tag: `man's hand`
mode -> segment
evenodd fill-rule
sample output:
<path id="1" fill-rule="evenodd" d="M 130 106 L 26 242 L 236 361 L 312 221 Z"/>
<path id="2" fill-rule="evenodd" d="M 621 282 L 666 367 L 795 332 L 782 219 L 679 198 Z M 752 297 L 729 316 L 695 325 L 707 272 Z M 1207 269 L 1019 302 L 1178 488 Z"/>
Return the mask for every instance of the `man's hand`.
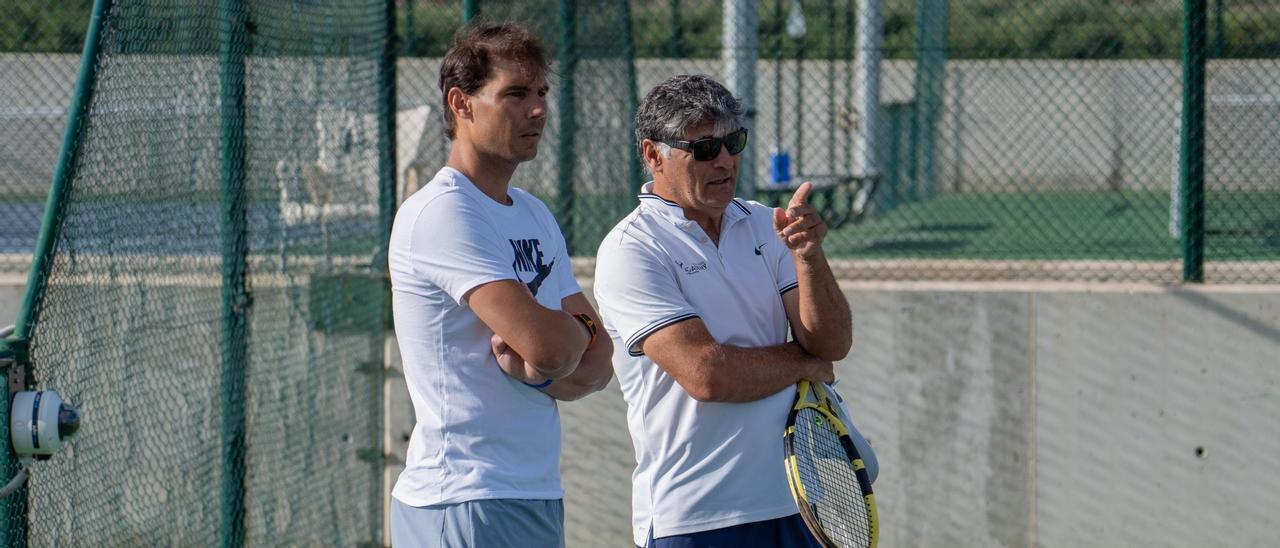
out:
<path id="1" fill-rule="evenodd" d="M 527 364 L 524 360 L 514 349 L 510 348 L 499 335 L 495 334 L 491 336 L 491 349 L 499 366 L 505 374 L 523 382 L 534 385 L 538 385 L 546 381 L 546 377 L 540 375 L 538 371 Z"/>
<path id="2" fill-rule="evenodd" d="M 806 202 L 812 190 L 812 182 L 804 182 L 794 193 L 785 211 L 779 207 L 774 209 L 773 227 L 785 245 L 800 259 L 808 259 L 820 256 L 822 252 L 821 244 L 827 232 L 827 226 L 815 208 Z"/>

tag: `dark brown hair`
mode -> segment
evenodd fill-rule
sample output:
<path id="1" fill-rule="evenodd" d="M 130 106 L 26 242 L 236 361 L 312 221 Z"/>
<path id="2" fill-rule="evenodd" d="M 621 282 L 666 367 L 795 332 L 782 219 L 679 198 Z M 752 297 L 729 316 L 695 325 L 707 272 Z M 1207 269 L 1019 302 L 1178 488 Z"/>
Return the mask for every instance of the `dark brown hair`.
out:
<path id="1" fill-rule="evenodd" d="M 447 136 L 451 139 L 455 138 L 456 121 L 448 103 L 448 91 L 456 86 L 468 94 L 474 94 L 494 76 L 492 66 L 495 59 L 511 61 L 544 74 L 549 72 L 549 61 L 544 44 L 530 29 L 523 25 L 511 22 L 495 23 L 483 21 L 474 21 L 459 29 L 455 35 L 453 43 L 443 59 L 440 71 L 439 86 L 442 93 L 443 116 Z"/>

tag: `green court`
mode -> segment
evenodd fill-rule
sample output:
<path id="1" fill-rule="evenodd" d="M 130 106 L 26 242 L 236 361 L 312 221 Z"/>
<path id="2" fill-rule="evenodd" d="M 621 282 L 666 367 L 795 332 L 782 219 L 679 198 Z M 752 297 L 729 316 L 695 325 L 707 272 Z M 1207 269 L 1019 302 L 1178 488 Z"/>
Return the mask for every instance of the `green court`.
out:
<path id="1" fill-rule="evenodd" d="M 1112 192 L 1068 191 L 1032 193 L 976 193 L 950 194 L 900 206 L 882 214 L 873 213 L 861 223 L 847 223 L 827 235 L 831 253 L 837 257 L 877 259 L 927 257 L 932 259 L 1151 260 L 1178 260 L 1181 256 L 1179 240 L 1170 236 L 1170 197 L 1168 191 L 1126 191 Z M 1280 192 L 1252 193 L 1211 193 L 1207 196 L 1205 242 L 1207 260 L 1280 260 Z"/>

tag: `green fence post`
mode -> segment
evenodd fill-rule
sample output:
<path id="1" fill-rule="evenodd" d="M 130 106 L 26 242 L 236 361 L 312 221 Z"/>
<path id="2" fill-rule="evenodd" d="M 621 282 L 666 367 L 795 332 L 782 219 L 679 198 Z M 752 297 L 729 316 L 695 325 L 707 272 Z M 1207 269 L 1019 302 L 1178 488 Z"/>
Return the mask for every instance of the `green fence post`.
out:
<path id="1" fill-rule="evenodd" d="M 577 60 L 574 6 L 575 0 L 560 0 L 559 22 L 561 30 L 558 53 L 559 73 L 557 99 L 559 133 L 558 138 L 557 161 L 559 172 L 557 195 L 557 214 L 570 256 L 575 253 L 574 229 L 575 221 L 573 214 L 574 204 L 573 186 L 575 175 L 574 137 L 576 132 L 574 86 L 575 69 Z"/>
<path id="2" fill-rule="evenodd" d="M 804 119 L 804 108 L 805 102 L 799 99 L 803 97 L 803 77 L 804 73 L 803 62 L 805 55 L 805 49 L 804 36 L 795 39 L 796 46 L 795 59 L 796 72 L 795 85 L 795 102 L 796 106 L 795 129 L 795 149 L 792 157 L 791 174 L 793 179 L 802 182 L 805 175 L 803 164 L 804 139 L 803 135 Z"/>
<path id="3" fill-rule="evenodd" d="M 0 501 L 0 510 L 3 514 L 0 524 L 0 539 L 5 546 L 18 547 L 26 546 L 26 491 L 25 487 L 10 495 L 10 500 Z M 20 464 L 11 448 L 13 447 L 9 429 L 10 413 L 9 399 L 5 398 L 5 405 L 0 406 L 0 424 L 5 425 L 0 434 L 0 441 L 3 445 L 3 464 L 0 468 L 4 478 L 11 478 L 19 472 Z M 10 345 L 15 343 L 10 339 L 0 338 L 0 364 L 4 365 L 4 373 L 7 377 L 10 367 L 16 367 L 19 363 L 17 352 Z M 5 394 L 10 395 L 6 389 Z"/>
<path id="4" fill-rule="evenodd" d="M 1214 42 L 1211 54 L 1212 58 L 1222 58 L 1224 53 L 1225 32 L 1223 0 L 1215 0 L 1215 25 Z"/>
<path id="5" fill-rule="evenodd" d="M 245 121 L 246 111 L 245 60 L 249 46 L 246 26 L 248 15 L 243 0 L 219 0 L 220 40 L 221 175 L 220 194 L 222 271 L 221 293 L 222 305 L 221 408 L 221 487 L 220 544 L 224 547 L 244 546 L 245 406 L 248 312 L 250 301 L 246 286 L 247 228 L 245 209 Z"/>
<path id="6" fill-rule="evenodd" d="M 837 28 L 837 19 L 835 15 L 834 0 L 825 0 L 827 23 L 826 49 L 828 69 L 828 81 L 827 100 L 828 116 L 827 155 L 828 173 L 839 175 L 843 173 L 843 169 L 837 159 L 836 153 L 837 135 L 837 100 L 836 83 L 837 79 L 836 70 L 836 42 L 838 33 Z"/>
<path id="7" fill-rule="evenodd" d="M 379 147 L 379 226 L 380 236 L 372 270 L 376 277 L 372 281 L 377 287 L 376 293 L 379 297 L 379 326 L 370 333 L 370 348 L 374 349 L 374 359 L 377 366 L 375 384 L 380 391 L 385 383 L 386 365 L 385 342 L 393 329 L 391 306 L 391 288 L 388 259 L 390 235 L 396 209 L 399 167 L 397 163 L 398 128 L 396 117 L 398 105 L 397 71 L 396 0 L 385 0 L 386 31 L 383 55 L 379 73 L 379 86 L 383 93 L 379 106 L 379 140 L 384 144 Z M 378 435 L 375 439 L 377 459 L 370 468 L 369 481 L 378 486 L 384 472 L 385 465 L 383 437 Z M 372 516 L 376 531 L 382 523 L 380 517 L 390 510 L 385 507 L 381 490 L 373 490 L 370 502 L 372 508 L 378 509 Z M 375 428 L 386 424 L 381 398 L 367 398 L 369 415 L 376 418 Z"/>
<path id="8" fill-rule="evenodd" d="M 883 168 L 882 177 L 883 188 L 878 191 L 876 200 L 881 213 L 887 212 L 897 207 L 903 183 L 901 153 L 903 113 L 913 112 L 900 103 L 892 103 L 885 106 L 885 110 L 888 116 L 887 136 L 888 148 Z"/>
<path id="9" fill-rule="evenodd" d="M 415 55 L 416 51 L 416 32 L 414 23 L 415 1 L 411 0 L 405 3 L 405 25 L 406 31 L 404 35 L 403 49 L 402 50 L 404 55 Z M 395 13 L 393 9 L 393 18 Z"/>
<path id="10" fill-rule="evenodd" d="M 782 6 L 783 0 L 774 0 L 774 18 L 775 24 L 773 40 L 774 54 L 774 134 L 773 152 L 780 154 L 784 151 L 782 141 L 783 137 L 782 96 L 782 77 L 784 62 L 784 41 L 785 25 Z"/>
<path id="11" fill-rule="evenodd" d="M 1204 146 L 1206 35 L 1206 0 L 1184 0 L 1182 71 L 1182 98 L 1179 169 L 1181 188 L 1182 220 L 1181 244 L 1183 259 L 1183 282 L 1202 283 L 1204 279 L 1204 219 L 1205 215 Z"/>
<path id="12" fill-rule="evenodd" d="M 680 11 L 680 0 L 670 0 L 669 4 L 671 21 L 671 33 L 668 41 L 667 54 L 669 58 L 684 58 L 683 33 Z"/>
<path id="13" fill-rule="evenodd" d="M 379 224 L 380 236 L 375 261 L 375 269 L 386 272 L 388 268 L 387 257 L 391 228 L 397 201 L 397 137 L 396 115 L 397 109 L 396 50 L 397 38 L 396 33 L 395 0 L 386 0 L 386 34 L 382 59 L 379 69 L 379 87 L 383 92 L 378 111 L 379 127 L 379 140 L 383 143 L 379 148 Z"/>
<path id="14" fill-rule="evenodd" d="M 478 7 L 479 0 L 463 0 L 462 5 L 462 19 L 464 24 L 471 21 L 478 13 Z"/>
<path id="15" fill-rule="evenodd" d="M 635 65 L 635 49 L 631 26 L 631 17 L 628 0 L 618 2 L 622 11 L 625 55 L 627 60 L 627 113 L 635 113 L 638 107 L 638 95 Z M 643 171 L 637 148 L 634 131 L 628 131 L 628 140 L 630 147 L 628 170 L 630 195 L 622 205 L 621 212 L 628 211 L 638 195 L 643 184 Z"/>
<path id="16" fill-rule="evenodd" d="M 945 72 L 949 0 L 917 0 L 917 34 L 915 89 L 915 120 L 913 124 L 909 183 L 912 189 L 911 200 L 927 199 L 936 194 L 937 128 L 940 122 L 945 86 Z"/>

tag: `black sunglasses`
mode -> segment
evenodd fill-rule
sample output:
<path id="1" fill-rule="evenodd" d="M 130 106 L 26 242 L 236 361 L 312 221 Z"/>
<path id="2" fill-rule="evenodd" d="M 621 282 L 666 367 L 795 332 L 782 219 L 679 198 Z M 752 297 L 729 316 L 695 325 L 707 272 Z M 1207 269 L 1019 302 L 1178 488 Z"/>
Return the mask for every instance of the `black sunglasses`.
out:
<path id="1" fill-rule="evenodd" d="M 742 152 L 746 145 L 748 137 L 748 130 L 744 127 L 723 137 L 704 137 L 693 141 L 673 140 L 665 140 L 660 142 L 672 147 L 691 152 L 696 161 L 707 161 L 713 159 L 719 154 L 722 144 L 726 148 L 730 155 L 736 155 Z"/>

